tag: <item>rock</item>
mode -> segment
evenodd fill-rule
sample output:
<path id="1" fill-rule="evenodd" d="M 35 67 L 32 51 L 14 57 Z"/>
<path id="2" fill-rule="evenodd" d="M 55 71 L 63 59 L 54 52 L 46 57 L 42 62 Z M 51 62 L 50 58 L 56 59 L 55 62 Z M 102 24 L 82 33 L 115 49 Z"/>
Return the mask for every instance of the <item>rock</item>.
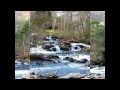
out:
<path id="1" fill-rule="evenodd" d="M 90 69 L 94 68 L 95 66 L 94 65 L 90 65 Z"/>
<path id="2" fill-rule="evenodd" d="M 75 45 L 78 46 L 81 48 L 84 48 L 84 46 L 82 45 Z"/>
<path id="3" fill-rule="evenodd" d="M 98 60 L 90 60 L 90 65 L 100 65 L 100 61 Z"/>
<path id="4" fill-rule="evenodd" d="M 103 76 L 98 79 L 105 79 L 105 77 Z"/>
<path id="5" fill-rule="evenodd" d="M 74 59 L 73 58 L 69 58 L 69 60 L 67 61 L 74 62 Z"/>
<path id="6" fill-rule="evenodd" d="M 97 73 L 96 76 L 101 76 L 101 74 L 99 73 Z"/>
<path id="7" fill-rule="evenodd" d="M 56 51 L 56 48 L 52 48 L 53 51 Z"/>
<path id="8" fill-rule="evenodd" d="M 28 73 L 27 75 L 23 75 L 21 79 L 30 79 L 30 74 Z"/>
<path id="9" fill-rule="evenodd" d="M 30 71 L 30 75 L 34 75 L 36 74 L 32 71 Z"/>
<path id="10" fill-rule="evenodd" d="M 40 76 L 41 75 L 36 75 L 38 74 L 34 75 L 31 75 L 30 78 L 33 79 L 41 79 Z"/>
<path id="11" fill-rule="evenodd" d="M 94 79 L 94 75 L 92 74 L 90 74 L 90 79 Z"/>
<path id="12" fill-rule="evenodd" d="M 70 47 L 71 45 L 72 44 L 68 42 L 64 42 L 64 45 Z"/>
<path id="13" fill-rule="evenodd" d="M 68 51 L 70 50 L 69 47 L 64 46 L 59 48 L 61 49 L 59 50 Z"/>
<path id="14" fill-rule="evenodd" d="M 47 49 L 46 51 L 53 51 L 51 49 Z"/>
<path id="15" fill-rule="evenodd" d="M 53 36 L 50 38 L 54 40 L 59 39 L 58 37 L 54 36 Z"/>
<path id="16" fill-rule="evenodd" d="M 62 60 L 68 60 L 69 58 L 70 57 L 66 57 Z"/>
<path id="17" fill-rule="evenodd" d="M 72 58 L 70 57 L 66 57 L 62 60 L 67 60 L 71 62 L 72 62 L 76 61 Z"/>
<path id="18" fill-rule="evenodd" d="M 55 55 L 49 55 L 44 58 L 50 60 L 55 59 L 59 59 L 59 56 Z"/>
<path id="19" fill-rule="evenodd" d="M 25 75 L 23 75 L 21 79 L 42 79 L 43 76 L 42 76 L 38 74 L 36 74 L 32 71 L 29 71 L 31 72 Z"/>
<path id="20" fill-rule="evenodd" d="M 49 45 L 43 45 L 42 48 L 45 49 L 49 49 L 53 46 Z"/>
<path id="21" fill-rule="evenodd" d="M 79 79 L 84 77 L 85 76 L 78 73 L 70 73 L 66 75 L 58 78 L 63 79 L 76 79 L 74 78 Z"/>
<path id="22" fill-rule="evenodd" d="M 24 78 L 20 78 L 23 79 L 28 79 L 26 78 L 22 77 Z"/>
<path id="23" fill-rule="evenodd" d="M 83 63 L 90 62 L 86 59 L 82 59 L 80 60 L 76 60 L 76 62 Z"/>
<path id="24" fill-rule="evenodd" d="M 53 74 L 52 74 L 45 75 L 45 78 L 48 79 L 57 79 L 59 77 L 57 75 Z"/>
<path id="25" fill-rule="evenodd" d="M 100 77 L 98 76 L 94 76 L 93 79 L 100 79 Z"/>
<path id="26" fill-rule="evenodd" d="M 90 41 L 86 41 L 85 43 L 89 45 L 90 45 Z"/>
<path id="27" fill-rule="evenodd" d="M 45 60 L 45 59 L 44 55 L 30 55 L 30 60 Z"/>

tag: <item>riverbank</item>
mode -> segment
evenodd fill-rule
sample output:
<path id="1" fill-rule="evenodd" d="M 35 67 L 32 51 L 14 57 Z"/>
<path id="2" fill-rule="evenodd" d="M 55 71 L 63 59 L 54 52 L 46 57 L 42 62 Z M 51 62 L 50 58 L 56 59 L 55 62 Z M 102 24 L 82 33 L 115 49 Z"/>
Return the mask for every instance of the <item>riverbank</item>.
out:
<path id="1" fill-rule="evenodd" d="M 101 75 L 103 74 L 99 75 L 90 74 L 88 75 L 84 75 L 77 73 L 70 73 L 66 75 L 61 77 L 55 74 L 51 74 L 43 75 L 45 76 L 38 74 L 33 73 L 35 72 L 31 72 L 26 75 L 22 76 L 23 77 L 18 79 L 105 79 L 105 75 Z"/>

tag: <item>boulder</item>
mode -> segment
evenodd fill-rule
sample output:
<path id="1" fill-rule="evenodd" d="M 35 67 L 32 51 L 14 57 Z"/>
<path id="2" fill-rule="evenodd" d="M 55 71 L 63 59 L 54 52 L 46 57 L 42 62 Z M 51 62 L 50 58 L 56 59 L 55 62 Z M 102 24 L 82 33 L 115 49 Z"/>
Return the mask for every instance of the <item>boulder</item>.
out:
<path id="1" fill-rule="evenodd" d="M 89 61 L 86 59 L 82 59 L 80 60 L 76 60 L 76 62 L 83 63 L 85 63 Z"/>
<path id="2" fill-rule="evenodd" d="M 45 49 L 49 49 L 53 46 L 51 45 L 43 45 L 42 48 Z"/>
<path id="3" fill-rule="evenodd" d="M 45 60 L 45 59 L 44 55 L 30 55 L 30 60 Z"/>
<path id="4" fill-rule="evenodd" d="M 66 57 L 62 60 L 67 60 L 71 62 L 72 62 L 76 61 L 72 58 L 70 57 Z"/>
<path id="5" fill-rule="evenodd" d="M 53 51 L 56 51 L 56 48 L 52 48 Z"/>

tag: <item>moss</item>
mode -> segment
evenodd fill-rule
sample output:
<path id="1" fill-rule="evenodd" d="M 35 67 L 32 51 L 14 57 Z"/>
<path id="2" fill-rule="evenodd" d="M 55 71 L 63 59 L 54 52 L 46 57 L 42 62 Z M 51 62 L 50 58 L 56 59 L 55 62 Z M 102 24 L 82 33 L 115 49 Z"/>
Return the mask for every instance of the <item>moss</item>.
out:
<path id="1" fill-rule="evenodd" d="M 26 58 L 25 57 L 24 62 L 29 62 L 30 60 L 30 58 Z"/>
<path id="2" fill-rule="evenodd" d="M 91 50 L 89 51 L 91 51 L 90 55 L 91 53 L 90 61 L 91 59 L 91 64 L 96 64 L 94 63 L 98 64 L 97 63 L 101 64 L 105 64 L 105 55 L 104 57 L 103 52 L 105 52 L 105 27 L 103 26 L 101 26 L 97 23 L 99 22 L 94 20 L 92 21 L 91 19 L 91 23 L 90 28 L 91 26 L 90 38 Z M 96 27 L 93 25 L 96 24 Z"/>
<path id="3" fill-rule="evenodd" d="M 45 21 L 49 18 L 46 16 L 39 16 L 38 18 L 34 20 L 33 24 L 37 26 L 39 26 L 41 24 L 45 23 Z"/>
<path id="4" fill-rule="evenodd" d="M 86 47 L 85 46 L 82 50 L 85 52 L 90 52 L 90 48 Z"/>

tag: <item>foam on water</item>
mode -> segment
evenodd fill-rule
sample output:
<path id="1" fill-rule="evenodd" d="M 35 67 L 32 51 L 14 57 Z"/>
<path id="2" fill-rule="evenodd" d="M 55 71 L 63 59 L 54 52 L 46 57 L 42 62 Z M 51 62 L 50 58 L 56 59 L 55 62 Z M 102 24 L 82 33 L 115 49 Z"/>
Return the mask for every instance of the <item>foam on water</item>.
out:
<path id="1" fill-rule="evenodd" d="M 90 45 L 88 45 L 81 43 L 71 43 L 72 47 L 72 50 L 68 52 L 72 54 L 64 54 L 62 50 L 61 52 L 59 45 L 58 46 L 58 41 L 53 41 L 55 42 L 54 45 L 57 51 L 47 51 L 42 48 L 42 46 L 38 46 L 35 48 L 30 48 L 30 53 L 33 54 L 47 54 L 58 55 L 60 59 L 59 58 L 59 62 L 53 63 L 55 62 L 44 61 L 43 60 L 41 65 L 36 64 L 36 61 L 30 61 L 30 70 L 25 68 L 23 69 L 22 67 L 24 66 L 18 65 L 17 64 L 15 68 L 19 68 L 15 70 L 15 78 L 19 78 L 31 71 L 35 71 L 33 72 L 38 73 L 41 75 L 45 75 L 47 74 L 54 73 L 58 75 L 58 76 L 62 76 L 66 75 L 70 73 L 78 73 L 86 75 L 86 74 L 90 74 L 90 67 L 87 67 L 86 64 L 80 63 L 71 62 L 64 60 L 62 60 L 66 57 L 71 57 L 78 60 L 79 58 L 79 60 L 83 58 L 85 58 L 89 60 L 90 62 L 90 54 L 88 55 L 84 54 L 80 52 L 76 52 L 74 51 L 80 51 L 81 49 L 81 48 L 77 46 L 78 47 L 78 49 L 77 50 L 73 48 L 76 47 L 76 45 L 82 45 L 86 47 L 90 47 Z M 21 68 L 22 68 L 22 70 L 18 69 Z M 27 65 L 26 63 L 25 65 Z"/>
<path id="2" fill-rule="evenodd" d="M 90 72 L 93 74 L 97 75 L 98 74 L 105 75 L 105 67 L 97 67 L 90 69 Z"/>
<path id="3" fill-rule="evenodd" d="M 15 77 L 16 79 L 20 78 L 24 75 L 25 75 L 31 71 L 29 70 L 15 70 Z"/>
<path id="4" fill-rule="evenodd" d="M 48 64 L 44 64 L 44 66 L 40 66 L 34 65 L 30 67 L 30 70 L 34 71 L 36 73 L 40 73 L 38 74 L 44 75 L 48 74 L 53 73 L 57 74 L 59 76 L 63 76 L 67 74 L 72 72 L 77 73 L 75 72 L 82 74 L 89 74 L 90 73 L 89 70 L 90 72 L 90 67 L 87 67 L 83 64 L 78 63 L 74 63 L 62 60 L 61 59 L 61 63 L 51 63 L 51 62 Z"/>

